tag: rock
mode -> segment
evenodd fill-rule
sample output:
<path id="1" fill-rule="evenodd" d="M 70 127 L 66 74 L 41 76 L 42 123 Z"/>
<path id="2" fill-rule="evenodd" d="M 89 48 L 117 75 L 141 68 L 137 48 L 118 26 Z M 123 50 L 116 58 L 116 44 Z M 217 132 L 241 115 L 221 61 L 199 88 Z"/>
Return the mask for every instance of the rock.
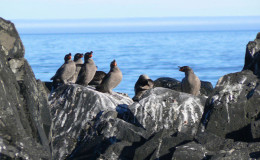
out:
<path id="1" fill-rule="evenodd" d="M 24 47 L 17 31 L 14 25 L 14 24 L 9 21 L 5 20 L 4 19 L 0 17 L 0 52 L 6 55 L 7 58 L 23 58 L 25 52 Z"/>
<path id="2" fill-rule="evenodd" d="M 173 155 L 172 160 L 201 160 L 205 158 L 205 159 L 207 158 L 206 156 L 207 150 L 200 144 L 193 142 L 192 142 L 176 147 L 176 149 Z"/>
<path id="3" fill-rule="evenodd" d="M 175 129 L 181 132 L 188 134 L 195 135 L 198 129 L 199 124 L 204 110 L 205 98 L 201 97 L 199 98 L 195 96 L 188 94 L 164 88 L 158 87 L 147 91 L 139 102 L 129 106 L 130 111 L 132 112 L 135 117 L 135 121 L 131 122 L 140 125 L 148 131 L 146 132 L 151 135 L 163 129 Z"/>
<path id="4" fill-rule="evenodd" d="M 84 137 L 83 139 L 79 141 L 75 149 L 69 157 L 68 159 L 83 159 L 81 158 L 90 159 L 133 159 L 134 152 L 140 142 L 141 144 L 143 140 L 142 134 L 146 131 L 143 128 L 137 127 L 122 120 L 116 117 L 115 111 L 104 111 L 97 116 L 93 121 L 89 123 L 86 132 L 83 133 Z"/>
<path id="5" fill-rule="evenodd" d="M 102 112 L 116 111 L 116 107 L 122 105 L 129 105 L 133 103 L 132 99 L 117 93 L 113 92 L 113 94 L 103 93 L 97 91 L 90 87 L 84 87 L 80 85 L 74 84 L 72 85 L 64 85 L 57 88 L 50 98 L 51 109 L 53 125 L 52 133 L 53 159 L 64 159 L 67 155 L 71 154 L 73 150 L 77 145 L 77 140 L 83 130 L 87 130 L 88 123 L 89 123 L 94 119 L 99 119 L 100 114 L 103 115 Z M 98 123 L 99 125 L 95 124 L 101 128 L 99 132 L 103 131 L 102 136 L 98 136 L 94 137 L 95 142 L 91 141 L 87 141 L 89 146 L 95 146 L 96 142 L 102 141 L 104 137 L 106 138 L 105 142 L 109 141 L 109 138 L 117 135 L 116 138 L 120 138 L 119 133 L 116 132 L 116 127 L 113 127 L 114 123 L 118 126 L 124 127 L 119 120 L 115 120 L 115 115 L 111 114 L 108 118 L 104 120 L 104 125 L 102 125 L 95 121 L 92 123 Z M 102 127 L 106 127 L 107 130 L 103 130 Z M 109 122 L 110 119 L 115 122 Z M 134 136 L 128 136 L 128 138 L 133 137 Z M 121 135 L 122 138 L 125 135 Z"/>
<path id="6" fill-rule="evenodd" d="M 154 81 L 154 87 L 160 87 L 167 88 L 177 91 L 181 92 L 181 82 L 173 78 L 167 77 L 161 77 L 163 78 L 159 78 Z"/>
<path id="7" fill-rule="evenodd" d="M 154 81 L 154 87 L 162 87 L 171 89 L 177 91 L 181 92 L 181 82 L 173 78 L 165 77 L 161 77 L 163 78 L 158 78 L 158 79 Z M 211 94 L 213 90 L 213 87 L 211 83 L 206 81 L 201 81 L 201 87 L 200 94 L 203 95 L 207 96 Z"/>
<path id="8" fill-rule="evenodd" d="M 252 137 L 255 139 L 260 139 L 260 120 L 256 120 L 258 121 L 255 121 L 251 123 L 251 127 Z"/>
<path id="9" fill-rule="evenodd" d="M 247 44 L 245 56 L 245 63 L 243 69 L 244 70 L 252 70 L 254 74 L 260 76 L 260 31 L 257 35 L 255 40 L 253 41 L 251 41 Z"/>
<path id="10" fill-rule="evenodd" d="M 177 146 L 190 142 L 193 140 L 193 137 L 184 133 L 173 131 L 175 130 L 162 130 L 157 133 L 150 139 L 143 144 L 143 145 L 136 149 L 134 157 L 134 160 L 145 159 L 171 159 L 174 152 Z"/>
<path id="11" fill-rule="evenodd" d="M 0 88 L 0 127 L 0 156 L 9 157 L 13 159 L 51 159 L 51 155 L 48 136 L 48 131 L 50 130 L 51 122 L 46 93 L 40 90 L 41 86 L 37 84 L 35 77 L 28 62 L 23 58 L 24 54 L 24 49 L 19 36 L 13 24 L 10 22 L 0 18 L 0 78 L 1 87 Z"/>
<path id="12" fill-rule="evenodd" d="M 207 153 L 208 156 L 211 156 L 216 154 L 221 150 L 225 150 L 234 144 L 234 140 L 230 139 L 226 139 L 218 136 L 212 133 L 208 132 L 204 131 L 206 132 L 201 132 L 196 135 L 195 137 L 195 141 L 202 145 L 211 153 Z"/>
<path id="13" fill-rule="evenodd" d="M 217 84 L 211 97 L 208 98 L 203 120 L 206 125 L 206 130 L 219 136 L 236 140 L 249 142 L 252 141 L 252 135 L 250 131 L 251 122 L 255 121 L 260 114 L 260 98 L 259 100 L 260 93 L 259 80 L 251 71 L 247 70 L 242 72 L 232 73 L 224 76 L 220 78 Z"/>

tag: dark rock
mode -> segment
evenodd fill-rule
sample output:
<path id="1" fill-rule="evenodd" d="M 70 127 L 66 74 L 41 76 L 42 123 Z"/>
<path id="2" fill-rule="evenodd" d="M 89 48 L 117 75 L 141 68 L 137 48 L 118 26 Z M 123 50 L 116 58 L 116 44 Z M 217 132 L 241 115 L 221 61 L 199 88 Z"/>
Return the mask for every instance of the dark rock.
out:
<path id="1" fill-rule="evenodd" d="M 251 41 L 247 44 L 245 56 L 245 63 L 243 69 L 244 70 L 252 70 L 254 74 L 260 76 L 260 41 L 259 37 L 260 33 L 258 33 L 255 40 L 253 41 Z"/>
<path id="2" fill-rule="evenodd" d="M 176 147 L 176 149 L 173 155 L 172 159 L 175 160 L 201 160 L 208 157 L 206 155 L 207 151 L 202 145 L 194 142 L 192 142 Z"/>
<path id="3" fill-rule="evenodd" d="M 4 54 L 7 58 L 23 58 L 24 56 L 24 51 L 25 53 L 24 47 L 17 31 L 14 25 L 14 24 L 9 21 L 5 20 L 4 19 L 0 17 L 0 52 Z"/>
<path id="4" fill-rule="evenodd" d="M 163 78 L 158 78 L 158 79 L 154 81 L 154 87 L 160 87 L 167 88 L 177 91 L 181 92 L 181 82 L 173 78 L 165 77 L 161 77 Z M 213 87 L 211 83 L 206 81 L 201 81 L 201 85 L 200 94 L 202 94 L 206 96 L 210 95 L 213 91 Z"/>
<path id="5" fill-rule="evenodd" d="M 19 36 L 13 24 L 0 18 L 0 57 L 1 55 L 0 64 L 0 101 L 1 105 L 0 112 L 0 155 L 14 159 L 51 159 L 51 154 L 49 144 L 48 134 L 51 124 L 46 93 L 45 93 L 40 90 L 41 86 L 37 84 L 33 73 L 30 66 L 24 58 L 24 49 Z"/>
<path id="6" fill-rule="evenodd" d="M 173 131 L 175 130 L 162 130 L 157 133 L 150 139 L 141 146 L 140 147 L 136 149 L 134 158 L 135 160 L 144 159 L 171 159 L 172 156 L 177 146 L 190 142 L 193 140 L 193 137 L 184 133 Z"/>
<path id="7" fill-rule="evenodd" d="M 228 148 L 233 145 L 234 141 L 231 139 L 226 139 L 218 136 L 212 133 L 208 132 L 202 132 L 198 134 L 197 134 L 195 138 L 196 141 L 200 144 L 204 146 L 207 150 L 212 152 L 212 154 L 215 153 L 215 155 L 218 151 L 222 150 L 226 150 L 224 149 Z"/>
<path id="8" fill-rule="evenodd" d="M 255 139 L 260 139 L 260 120 L 256 121 L 255 121 L 251 123 L 251 127 L 252 137 Z"/>
<path id="9" fill-rule="evenodd" d="M 205 102 L 205 98 L 201 97 L 192 96 L 192 95 L 164 88 L 158 87 L 147 91 L 139 102 L 129 106 L 130 110 L 136 118 L 134 123 L 140 124 L 142 127 L 146 129 L 149 134 L 151 135 L 163 129 L 175 129 L 181 132 L 193 135 L 195 135 L 198 129 L 199 124 L 202 116 Z"/>
<path id="10" fill-rule="evenodd" d="M 52 89 L 52 82 L 42 82 L 43 86 L 44 87 L 47 94 L 49 95 L 51 93 Z"/>
<path id="11" fill-rule="evenodd" d="M 260 113 L 260 100 L 259 98 L 260 94 L 259 79 L 251 72 L 253 71 L 245 71 L 239 72 L 226 75 L 220 78 L 217 84 L 211 97 L 208 98 L 203 120 L 206 124 L 206 130 L 219 136 L 241 141 L 252 141 L 251 126 L 251 122 L 255 121 Z"/>
<path id="12" fill-rule="evenodd" d="M 12 158 L 33 159 L 39 159 L 41 158 L 50 159 L 50 155 L 49 146 L 45 146 L 46 135 L 41 137 L 40 133 L 37 131 L 42 131 L 43 128 L 37 128 L 37 126 L 33 127 L 31 123 L 35 123 L 30 111 L 28 111 L 28 107 L 23 98 L 22 91 L 16 80 L 16 78 L 9 66 L 6 56 L 0 53 L 1 58 L 0 61 L 0 83 L 1 81 L 0 90 L 0 99 L 1 104 L 0 113 L 0 127 L 1 125 L 0 135 L 1 139 L 0 144 L 0 153 Z M 38 126 L 41 127 L 41 124 L 37 124 Z M 32 91 L 31 94 L 35 94 Z"/>
<path id="13" fill-rule="evenodd" d="M 167 88 L 177 91 L 181 92 L 181 82 L 173 78 L 165 77 L 161 77 L 163 78 L 159 78 L 154 81 L 154 87 L 160 87 Z"/>
<path id="14" fill-rule="evenodd" d="M 143 140 L 142 134 L 145 130 L 141 128 L 132 125 L 120 119 L 116 118 L 116 114 L 113 115 L 114 111 L 106 111 L 101 113 L 91 122 L 88 125 L 86 132 L 84 132 L 84 139 L 80 140 L 75 149 L 69 157 L 68 159 L 77 159 L 88 158 L 92 157 L 92 159 L 133 159 L 134 152 L 137 147 Z"/>
<path id="15" fill-rule="evenodd" d="M 125 133 L 119 132 L 117 128 L 120 128 L 124 130 L 131 130 L 131 127 L 126 124 L 121 120 L 116 118 L 117 114 L 114 114 L 116 107 L 120 105 L 128 105 L 134 103 L 130 98 L 114 92 L 113 94 L 103 93 L 97 91 L 90 87 L 82 87 L 84 86 L 73 84 L 75 85 L 63 85 L 57 88 L 50 98 L 53 126 L 52 133 L 53 159 L 64 159 L 67 155 L 71 154 L 74 149 L 78 146 L 77 148 L 82 148 L 91 152 L 87 153 L 93 153 L 92 157 L 99 156 L 99 154 L 97 155 L 90 149 L 93 147 L 100 149 L 95 151 L 95 152 L 104 151 L 103 146 L 110 146 L 109 138 L 114 137 L 123 141 L 126 137 L 128 139 L 124 141 L 131 141 L 137 138 L 133 135 L 126 133 L 134 133 L 129 131 Z M 90 134 L 91 135 L 86 134 L 87 138 L 85 140 L 88 147 L 80 147 L 81 145 L 77 144 L 77 140 L 83 130 L 88 130 L 89 127 L 96 131 L 92 131 L 94 135 Z M 73 155 L 81 155 L 79 151 L 74 151 Z M 93 124 L 88 124 L 92 121 L 93 119 Z M 101 148 L 97 145 L 100 144 Z M 114 112 L 108 112 L 113 110 Z M 101 144 L 98 142 L 102 142 Z"/>

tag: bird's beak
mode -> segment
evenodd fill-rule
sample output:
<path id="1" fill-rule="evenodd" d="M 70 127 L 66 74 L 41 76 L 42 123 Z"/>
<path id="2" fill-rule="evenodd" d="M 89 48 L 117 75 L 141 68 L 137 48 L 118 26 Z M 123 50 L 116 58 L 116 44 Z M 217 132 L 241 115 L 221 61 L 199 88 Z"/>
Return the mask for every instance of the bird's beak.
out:
<path id="1" fill-rule="evenodd" d="M 184 68 L 183 67 L 179 67 L 179 71 L 184 72 Z"/>

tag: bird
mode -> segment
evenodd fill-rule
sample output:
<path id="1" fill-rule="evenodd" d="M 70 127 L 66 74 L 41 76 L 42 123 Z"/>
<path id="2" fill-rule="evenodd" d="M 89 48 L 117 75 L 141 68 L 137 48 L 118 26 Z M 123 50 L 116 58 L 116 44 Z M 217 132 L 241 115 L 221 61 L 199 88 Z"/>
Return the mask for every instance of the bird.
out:
<path id="1" fill-rule="evenodd" d="M 73 76 L 70 80 L 72 83 L 75 83 L 77 79 L 79 73 L 83 63 L 82 59 L 83 55 L 84 54 L 78 53 L 76 53 L 74 57 L 74 60 L 72 61 L 74 61 L 76 66 L 76 70 Z"/>
<path id="2" fill-rule="evenodd" d="M 154 82 L 149 78 L 150 77 L 144 74 L 143 74 L 139 76 L 139 78 L 135 84 L 134 91 L 135 89 L 135 95 L 132 99 L 134 100 L 132 101 L 139 101 L 142 95 L 148 90 L 152 88 L 153 88 L 154 84 Z"/>
<path id="3" fill-rule="evenodd" d="M 102 71 L 96 71 L 96 72 L 93 79 L 92 80 L 89 84 L 90 85 L 100 85 L 102 83 L 103 79 L 106 75 L 106 73 Z"/>
<path id="4" fill-rule="evenodd" d="M 93 51 L 89 52 L 86 52 L 84 56 L 84 64 L 82 64 L 82 66 L 78 75 L 78 77 L 76 83 L 84 86 L 87 86 L 89 83 L 93 78 L 96 72 L 97 68 L 95 64 L 93 59 L 91 59 L 93 52 Z"/>
<path id="5" fill-rule="evenodd" d="M 122 73 L 117 65 L 116 60 L 113 60 L 110 65 L 110 70 L 104 78 L 102 82 L 99 86 L 96 87 L 96 91 L 97 90 L 104 93 L 108 93 L 112 94 L 112 89 L 114 89 L 121 81 L 123 77 Z"/>
<path id="6" fill-rule="evenodd" d="M 185 72 L 185 76 L 182 80 L 181 85 L 182 92 L 188 93 L 193 95 L 198 96 L 200 93 L 201 83 L 200 79 L 196 76 L 193 70 L 188 66 L 182 66 L 184 67 L 179 67 L 179 71 L 184 72 Z"/>
<path id="7" fill-rule="evenodd" d="M 70 53 L 66 55 L 65 54 L 64 61 L 65 61 L 63 65 L 57 70 L 55 75 L 50 79 L 53 80 L 53 86 L 55 89 L 58 85 L 58 83 L 67 84 L 69 80 L 70 79 L 72 78 L 76 70 L 76 66 L 74 61 L 71 60 L 71 53 Z"/>

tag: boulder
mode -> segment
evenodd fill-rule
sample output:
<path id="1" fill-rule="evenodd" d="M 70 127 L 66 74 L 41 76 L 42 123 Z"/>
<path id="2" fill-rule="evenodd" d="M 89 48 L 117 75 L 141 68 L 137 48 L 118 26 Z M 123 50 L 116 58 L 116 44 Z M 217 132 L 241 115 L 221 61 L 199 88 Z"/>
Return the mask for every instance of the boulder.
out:
<path id="1" fill-rule="evenodd" d="M 50 114 L 47 99 L 47 94 L 39 88 L 42 87 L 37 82 L 29 64 L 23 57 L 24 55 L 24 49 L 20 38 L 13 24 L 9 21 L 0 18 L 0 57 L 1 55 L 0 64 L 0 97 L 1 101 L 0 116 L 0 156 L 7 157 L 14 159 L 51 159 L 51 154 L 49 144 L 48 133 L 50 130 L 51 123 L 50 118 Z"/>
<path id="2" fill-rule="evenodd" d="M 208 158 L 206 155 L 207 151 L 202 145 L 194 142 L 189 142 L 191 143 L 184 144 L 180 146 L 176 147 L 176 149 L 173 155 L 172 160 L 200 160 Z"/>
<path id="3" fill-rule="evenodd" d="M 254 74 L 260 76 L 260 31 L 257 35 L 255 40 L 253 41 L 251 41 L 247 44 L 246 49 L 245 57 L 245 61 L 244 65 L 243 70 L 252 70 Z"/>
<path id="4" fill-rule="evenodd" d="M 4 19 L 0 17 L 0 52 L 4 54 L 8 58 L 23 58 L 25 53 L 24 47 L 21 40 L 19 35 L 14 25 L 14 24 L 9 21 L 5 20 Z"/>
<path id="5" fill-rule="evenodd" d="M 147 140 L 144 144 L 136 149 L 134 156 L 134 160 L 145 159 L 171 159 L 174 152 L 177 146 L 191 142 L 194 138 L 190 135 L 172 130 L 162 130 L 157 133 L 151 138 Z"/>
<path id="6" fill-rule="evenodd" d="M 248 141 L 252 141 L 251 122 L 255 121 L 260 114 L 260 98 L 259 100 L 260 93 L 259 80 L 250 70 L 246 70 L 241 72 L 233 73 L 226 75 L 220 78 L 214 90 L 214 93 L 208 99 L 203 118 L 203 121 L 206 126 L 206 130 L 219 136 L 236 140 L 250 142 Z"/>
<path id="7" fill-rule="evenodd" d="M 177 91 L 181 92 L 181 82 L 173 78 L 165 77 L 161 77 L 163 78 L 158 78 L 158 79 L 154 81 L 154 87 L 162 87 L 171 89 Z M 208 96 L 212 93 L 213 89 L 213 87 L 211 83 L 206 81 L 201 81 L 201 85 L 200 94 L 203 95 Z"/>
<path id="8" fill-rule="evenodd" d="M 170 89 L 158 87 L 147 91 L 139 102 L 129 106 L 129 109 L 134 116 L 135 116 L 134 121 L 130 122 L 139 125 L 140 125 L 147 130 L 147 133 L 151 135 L 163 129 L 175 129 L 180 132 L 188 134 L 195 135 L 198 129 L 199 124 L 203 113 L 205 101 L 205 97 L 197 97 L 186 93 L 178 92 Z"/>
<path id="9" fill-rule="evenodd" d="M 81 86 L 81 85 L 74 84 L 72 85 L 63 85 L 57 88 L 54 93 L 50 96 L 51 112 L 53 118 L 52 139 L 52 153 L 54 159 L 63 159 L 67 157 L 76 148 L 77 144 L 77 139 L 81 134 L 82 130 L 87 130 L 91 121 L 95 124 L 95 127 L 105 127 L 106 129 L 100 131 L 101 136 L 93 137 L 90 139 L 104 139 L 104 136 L 108 142 L 110 138 L 115 136 L 117 139 L 121 139 L 119 135 L 122 133 L 121 137 L 125 137 L 124 136 L 123 132 L 116 132 L 117 130 L 114 124 L 120 128 L 124 128 L 128 126 L 123 124 L 125 123 L 114 118 L 118 115 L 113 114 L 115 113 L 117 107 L 123 105 L 129 105 L 133 103 L 132 99 L 124 95 L 113 92 L 113 94 L 97 92 L 94 88 Z M 104 114 L 111 118 L 104 118 L 102 122 L 103 126 L 99 123 L 100 119 L 99 116 L 110 111 L 115 111 L 109 113 L 112 115 Z M 110 119 L 115 122 L 111 125 Z M 87 141 L 90 147 L 91 141 Z M 99 140 L 95 140 L 93 145 Z"/>
<path id="10" fill-rule="evenodd" d="M 259 139 L 260 141 L 260 120 L 256 120 L 258 121 L 255 121 L 251 123 L 251 127 L 252 137 L 255 139 Z"/>
<path id="11" fill-rule="evenodd" d="M 133 159 L 133 157 L 135 150 L 144 139 L 142 135 L 145 131 L 143 128 L 137 127 L 118 118 L 117 117 L 117 112 L 113 111 L 105 111 L 98 114 L 99 115 L 88 124 L 85 131 L 81 133 L 81 137 L 85 137 L 79 140 L 72 154 L 68 156 L 68 159 Z"/>

